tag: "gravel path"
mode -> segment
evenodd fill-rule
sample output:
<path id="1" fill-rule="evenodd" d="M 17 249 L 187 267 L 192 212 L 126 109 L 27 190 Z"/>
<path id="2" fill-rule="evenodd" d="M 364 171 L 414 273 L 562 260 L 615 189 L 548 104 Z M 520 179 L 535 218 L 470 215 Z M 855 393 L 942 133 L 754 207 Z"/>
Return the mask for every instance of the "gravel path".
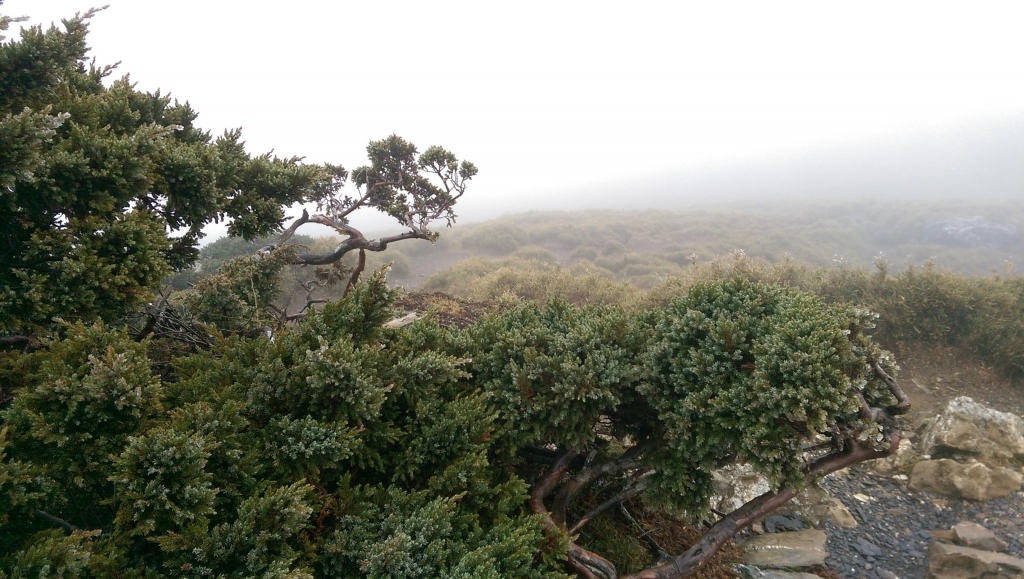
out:
<path id="1" fill-rule="evenodd" d="M 970 521 L 985 526 L 1008 544 L 1008 553 L 1024 558 L 1024 492 L 1018 492 L 1004 498 L 982 503 L 954 501 L 912 490 L 904 482 L 880 475 L 862 467 L 854 467 L 848 475 L 831 475 L 822 484 L 823 488 L 844 503 L 858 521 L 858 527 L 844 530 L 830 520 L 823 526 L 828 537 L 827 548 L 829 555 L 826 564 L 848 579 L 876 578 L 883 579 L 919 579 L 926 577 L 928 548 L 931 541 L 930 530 L 947 529 L 961 521 Z"/>

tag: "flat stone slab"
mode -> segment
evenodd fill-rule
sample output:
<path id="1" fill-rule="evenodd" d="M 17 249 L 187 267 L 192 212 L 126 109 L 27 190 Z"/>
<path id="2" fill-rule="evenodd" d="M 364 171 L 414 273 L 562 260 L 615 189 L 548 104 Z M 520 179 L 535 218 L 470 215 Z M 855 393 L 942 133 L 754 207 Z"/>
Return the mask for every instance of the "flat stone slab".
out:
<path id="1" fill-rule="evenodd" d="M 746 564 L 764 568 L 797 568 L 824 564 L 826 553 L 825 547 L 826 537 L 824 531 L 814 529 L 802 531 L 764 534 L 752 538 L 744 544 L 745 553 L 742 560 Z"/>
<path id="2" fill-rule="evenodd" d="M 928 579 L 981 579 L 1024 578 L 1024 560 L 1009 555 L 938 542 L 933 542 L 930 547 Z"/>
<path id="3" fill-rule="evenodd" d="M 952 527 L 953 537 L 953 543 L 957 545 L 988 551 L 998 552 L 1003 551 L 1007 548 L 1007 544 L 996 536 L 993 532 L 982 526 L 975 523 L 967 522 L 962 522 Z"/>
<path id="4" fill-rule="evenodd" d="M 743 579 L 821 579 L 820 576 L 811 573 L 784 571 L 769 569 L 758 569 L 760 568 L 744 565 L 736 565 L 734 568 Z"/>
<path id="5" fill-rule="evenodd" d="M 793 572 L 773 570 L 762 571 L 761 579 L 821 579 L 821 577 L 815 574 L 800 572 Z"/>

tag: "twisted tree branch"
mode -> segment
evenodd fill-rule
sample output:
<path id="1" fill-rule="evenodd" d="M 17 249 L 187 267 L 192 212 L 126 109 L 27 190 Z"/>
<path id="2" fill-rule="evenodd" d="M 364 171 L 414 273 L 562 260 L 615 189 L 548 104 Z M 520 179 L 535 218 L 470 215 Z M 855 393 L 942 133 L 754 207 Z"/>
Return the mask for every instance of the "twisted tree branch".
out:
<path id="1" fill-rule="evenodd" d="M 895 415 L 899 415 L 907 413 L 911 407 L 911 402 L 909 398 L 895 380 L 874 360 L 872 366 L 876 374 L 886 383 L 897 402 L 896 406 L 887 409 L 890 414 Z"/>
<path id="2" fill-rule="evenodd" d="M 779 508 L 795 495 L 795 489 L 785 488 L 776 493 L 770 491 L 748 502 L 713 525 L 700 541 L 684 553 L 667 563 L 646 569 L 638 573 L 622 577 L 621 579 L 682 579 L 693 573 L 712 557 L 723 545 L 737 533 L 759 519 Z M 814 462 L 807 470 L 810 475 L 823 476 L 862 461 L 885 457 L 895 452 L 901 437 L 895 433 L 890 436 L 888 447 L 884 450 L 858 447 L 855 441 L 849 441 L 845 451 L 827 455 Z"/>
<path id="3" fill-rule="evenodd" d="M 639 457 L 652 445 L 649 444 L 639 444 L 630 448 L 615 460 L 603 463 L 593 467 L 586 467 L 574 478 L 562 486 L 555 498 L 552 507 L 552 517 L 555 523 L 559 525 L 565 524 L 568 505 L 578 492 L 585 488 L 603 476 L 622 472 L 640 467 Z"/>

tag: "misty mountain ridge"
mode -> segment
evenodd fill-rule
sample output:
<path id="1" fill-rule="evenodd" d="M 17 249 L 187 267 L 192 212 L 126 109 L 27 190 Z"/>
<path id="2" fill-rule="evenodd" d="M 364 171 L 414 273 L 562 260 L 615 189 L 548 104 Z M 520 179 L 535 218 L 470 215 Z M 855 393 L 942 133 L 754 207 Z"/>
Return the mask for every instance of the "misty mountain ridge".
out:
<path id="1" fill-rule="evenodd" d="M 752 209 L 784 200 L 918 200 L 1001 198 L 1024 198 L 1024 117 L 968 124 L 954 129 L 917 134 L 887 141 L 826 146 L 803 154 L 731 163 L 701 170 L 678 170 L 609 183 L 520 198 L 514 207 L 500 207 L 506 212 L 530 210 L 629 209 L 679 209 L 742 202 Z M 501 212 L 482 208 L 465 212 L 464 217 L 475 220 L 495 217 Z"/>

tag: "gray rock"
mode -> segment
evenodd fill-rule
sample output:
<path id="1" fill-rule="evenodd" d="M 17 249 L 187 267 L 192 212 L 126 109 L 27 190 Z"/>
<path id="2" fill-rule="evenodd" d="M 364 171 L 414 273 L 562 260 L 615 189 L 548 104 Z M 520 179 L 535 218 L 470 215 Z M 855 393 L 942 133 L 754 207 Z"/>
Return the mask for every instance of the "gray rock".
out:
<path id="1" fill-rule="evenodd" d="M 878 557 L 882 555 L 882 551 L 878 546 L 863 538 L 858 538 L 856 543 L 854 544 L 854 548 L 859 552 L 866 557 Z"/>
<path id="2" fill-rule="evenodd" d="M 783 568 L 806 567 L 825 564 L 826 552 L 825 548 L 826 536 L 822 530 L 806 530 L 796 532 L 772 533 L 753 537 L 743 545 L 745 552 L 742 561 L 749 565 L 766 568 Z"/>
<path id="3" fill-rule="evenodd" d="M 996 553 L 960 546 L 934 542 L 930 549 L 928 579 L 976 579 L 1019 578 L 1024 577 L 1024 559 L 1000 553 Z"/>
<path id="4" fill-rule="evenodd" d="M 787 531 L 798 531 L 807 529 L 807 525 L 798 516 L 790 517 L 778 515 L 772 515 L 765 518 L 764 526 L 767 531 L 773 533 Z"/>
<path id="5" fill-rule="evenodd" d="M 962 522 L 952 527 L 953 535 L 952 539 L 954 544 L 981 550 L 997 552 L 1003 551 L 1007 548 L 1007 544 L 986 528 L 980 525 L 968 522 Z"/>
<path id="6" fill-rule="evenodd" d="M 710 502 L 718 511 L 727 513 L 732 512 L 751 500 L 771 490 L 767 478 L 754 470 L 750 464 L 733 464 L 712 472 L 712 482 L 714 494 Z"/>
<path id="7" fill-rule="evenodd" d="M 932 421 L 921 439 L 921 453 L 936 458 L 957 456 L 964 457 L 973 457 L 989 466 L 1016 466 L 1024 462 L 1024 419 L 1011 413 L 1001 412 L 975 402 L 970 397 L 959 397 L 950 401 L 946 409 Z"/>
<path id="8" fill-rule="evenodd" d="M 977 501 L 986 501 L 1006 496 L 1020 489 L 1024 481 L 1024 476 L 1018 471 L 1002 467 L 991 468 L 980 462 L 962 464 L 950 459 L 920 461 L 915 465 L 910 478 L 910 486 L 915 489 L 956 498 L 961 498 Z"/>
<path id="9" fill-rule="evenodd" d="M 419 314 L 412 312 L 398 318 L 393 319 L 383 324 L 384 327 L 392 329 L 399 329 L 410 325 L 421 318 Z"/>

